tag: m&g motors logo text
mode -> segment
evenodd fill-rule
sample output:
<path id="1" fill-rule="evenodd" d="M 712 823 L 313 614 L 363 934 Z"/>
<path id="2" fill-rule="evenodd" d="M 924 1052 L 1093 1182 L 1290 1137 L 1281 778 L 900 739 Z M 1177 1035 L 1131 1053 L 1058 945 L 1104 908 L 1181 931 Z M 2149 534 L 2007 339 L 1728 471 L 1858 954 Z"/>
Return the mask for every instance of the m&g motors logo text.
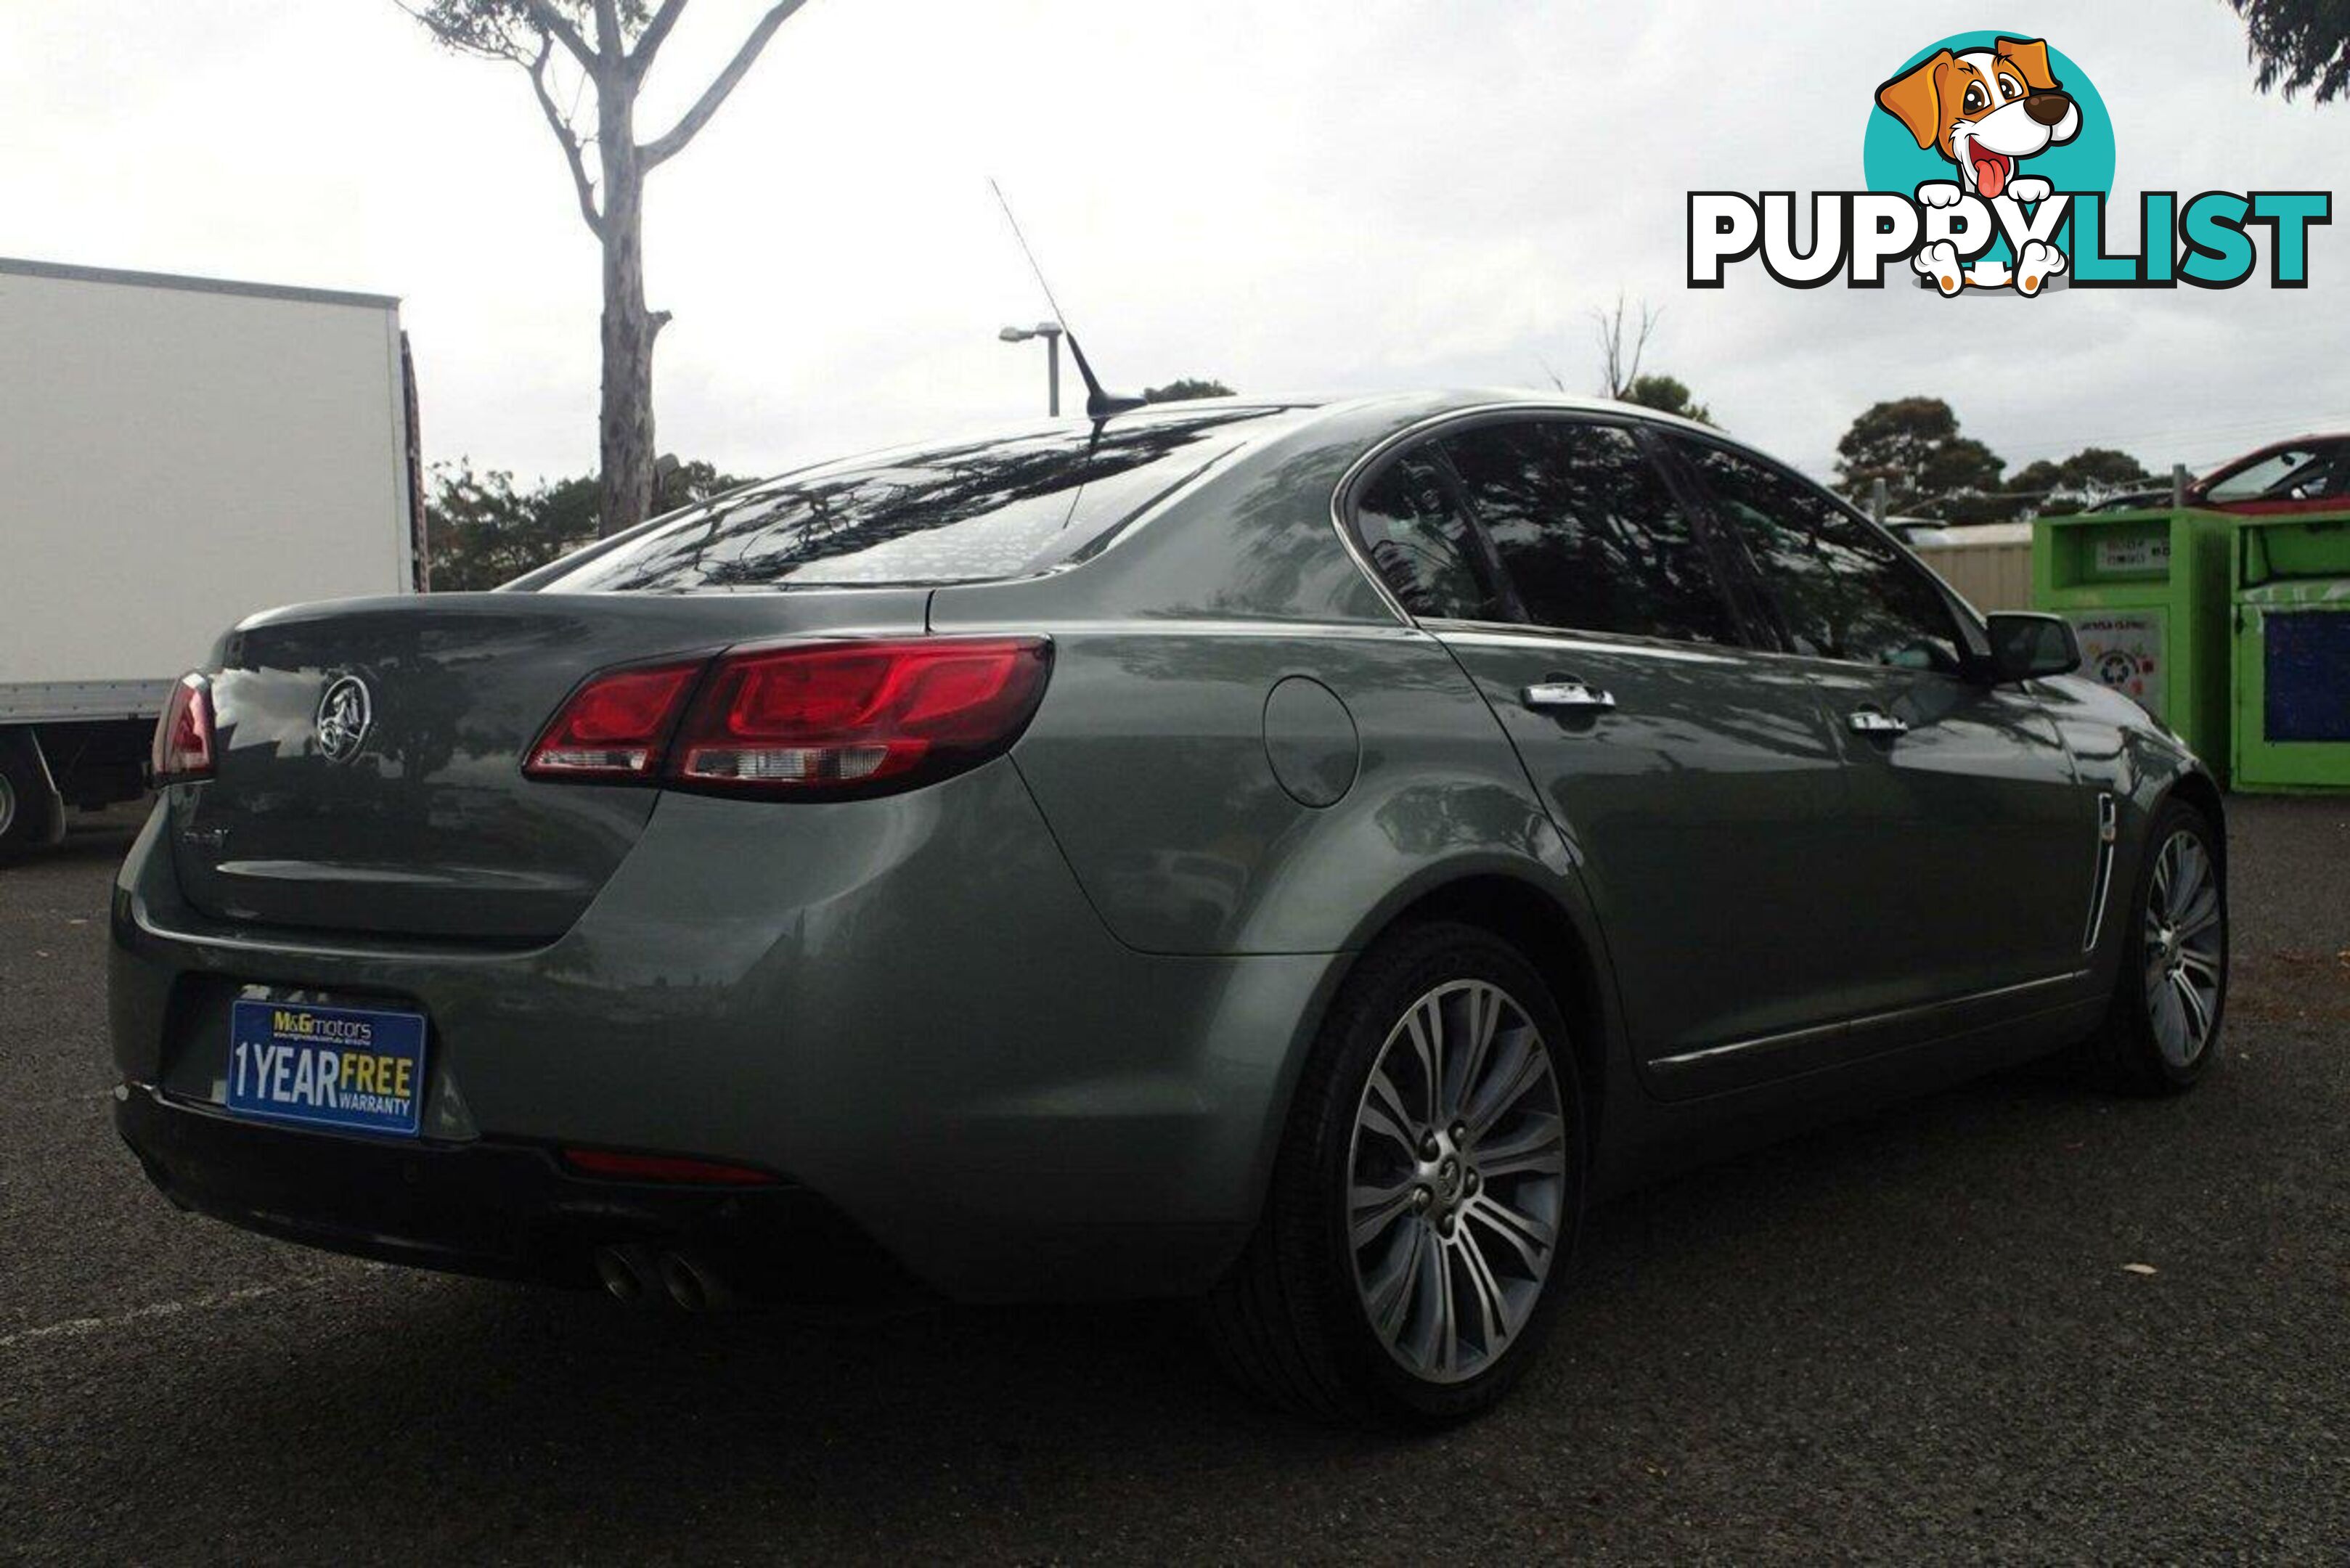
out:
<path id="1" fill-rule="evenodd" d="M 1730 266 L 1754 258 L 1775 282 L 1809 289 L 1840 279 L 1850 287 L 1880 288 L 1888 275 L 1929 284 L 1946 296 L 2000 289 L 2032 297 L 2052 287 L 2236 287 L 2260 269 L 2253 232 L 2264 231 L 2268 284 L 2281 288 L 2306 286 L 2311 231 L 2330 222 L 2330 192 L 2145 192 L 2138 197 L 2141 224 L 2136 243 L 2108 234 L 2116 144 L 2101 97 L 2080 67 L 2043 41 L 1984 33 L 1956 35 L 1928 47 L 1877 88 L 1863 149 L 1866 190 L 1812 193 L 1807 247 L 1799 251 L 1795 192 L 1692 192 L 1689 200 L 1690 286 L 1721 287 Z"/>

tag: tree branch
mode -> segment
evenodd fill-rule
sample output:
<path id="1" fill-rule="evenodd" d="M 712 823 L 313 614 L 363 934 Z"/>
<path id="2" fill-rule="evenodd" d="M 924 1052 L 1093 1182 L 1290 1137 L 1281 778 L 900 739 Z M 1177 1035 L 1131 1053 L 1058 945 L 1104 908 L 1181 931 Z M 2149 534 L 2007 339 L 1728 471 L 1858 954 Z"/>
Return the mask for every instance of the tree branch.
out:
<path id="1" fill-rule="evenodd" d="M 470 14 L 443 14 L 422 0 L 393 0 L 399 8 L 428 31 L 437 42 L 454 51 L 484 58 L 509 59 L 526 65 L 527 54 L 512 31 L 498 19 Z"/>
<path id="2" fill-rule="evenodd" d="M 1627 358 L 1625 346 L 1626 302 L 1621 289 L 1612 312 L 1596 308 L 1591 312 L 1602 356 L 1606 396 L 1620 400 L 1639 374 L 1640 364 L 1662 309 L 1651 307 L 1644 297 L 1640 304 L 1640 321 Z"/>
<path id="3" fill-rule="evenodd" d="M 583 67 L 592 70 L 596 62 L 595 52 L 574 26 L 550 5 L 548 0 L 525 0 L 528 15 L 544 34 L 560 42 Z"/>
<path id="4" fill-rule="evenodd" d="M 594 186 L 586 170 L 581 142 L 556 104 L 546 83 L 546 69 L 549 62 L 554 42 L 551 36 L 543 36 L 537 58 L 526 67 L 538 102 L 563 151 L 574 184 L 584 223 L 600 240 L 604 231 L 602 217 L 595 205 Z"/>
<path id="5" fill-rule="evenodd" d="M 805 0 L 780 0 L 758 22 L 733 58 L 695 103 L 670 130 L 641 148 L 641 164 L 646 170 L 657 165 L 682 150 L 712 118 L 755 61 L 775 30 L 805 4 Z"/>
<path id="6" fill-rule="evenodd" d="M 1640 322 L 1629 365 L 1625 375 L 1624 385 L 1627 389 L 1638 379 L 1646 348 L 1653 333 L 1658 317 L 1661 314 L 1660 310 L 1652 310 L 1644 296 L 1640 306 Z"/>
<path id="7" fill-rule="evenodd" d="M 629 58 L 630 68 L 639 78 L 649 70 L 663 43 L 685 7 L 687 0 L 662 0 L 661 5 L 646 27 Z"/>

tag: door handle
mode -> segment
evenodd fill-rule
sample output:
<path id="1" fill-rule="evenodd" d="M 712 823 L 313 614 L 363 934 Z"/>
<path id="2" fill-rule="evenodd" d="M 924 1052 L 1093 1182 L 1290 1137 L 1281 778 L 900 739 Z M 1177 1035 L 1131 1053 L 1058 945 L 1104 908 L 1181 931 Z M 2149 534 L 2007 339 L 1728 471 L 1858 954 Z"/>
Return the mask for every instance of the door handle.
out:
<path id="1" fill-rule="evenodd" d="M 1864 735 L 1890 737 L 1906 733 L 1910 726 L 1902 719 L 1874 708 L 1860 708 L 1847 713 L 1847 726 L 1854 732 Z"/>
<path id="2" fill-rule="evenodd" d="M 1559 679 L 1527 686 L 1522 691 L 1522 701 L 1527 708 L 1537 711 L 1579 712 L 1610 711 L 1617 706 L 1612 693 L 1578 680 Z"/>

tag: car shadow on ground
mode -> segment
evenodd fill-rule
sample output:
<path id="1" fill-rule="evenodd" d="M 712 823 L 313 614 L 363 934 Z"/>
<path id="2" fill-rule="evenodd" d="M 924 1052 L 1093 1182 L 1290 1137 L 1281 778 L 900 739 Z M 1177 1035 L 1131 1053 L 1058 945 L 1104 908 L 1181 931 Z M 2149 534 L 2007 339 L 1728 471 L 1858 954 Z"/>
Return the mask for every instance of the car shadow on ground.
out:
<path id="1" fill-rule="evenodd" d="M 549 1519 L 592 1520 L 625 1509 L 640 1542 L 649 1522 L 690 1532 L 722 1515 L 731 1532 L 761 1516 L 791 1522 L 795 1542 L 864 1540 L 875 1519 L 999 1509 L 1019 1501 L 1158 1489 L 1175 1476 L 1346 1463 L 1447 1441 L 1337 1432 L 1268 1414 L 1227 1387 L 1179 1305 L 982 1310 L 940 1308 L 872 1322 L 758 1313 L 711 1318 L 627 1310 L 593 1294 L 531 1290 L 334 1263 L 320 1286 L 339 1332 L 309 1333 L 298 1302 L 272 1310 L 283 1324 L 146 1371 L 173 1383 L 170 1405 L 205 1412 L 206 1464 L 190 1469 L 183 1430 L 121 1433 L 115 1458 L 130 1472 L 192 1479 L 218 1464 L 258 1495 L 333 1497 L 350 1477 L 369 1477 L 372 1508 L 452 1510 L 545 1533 Z M 1904 1272 L 1903 1249 L 1930 1211 L 1947 1227 L 1970 1209 L 2008 1210 L 2039 1163 L 2018 1149 L 2081 1150 L 2114 1107 L 2050 1077 L 2025 1073 L 1961 1088 L 1673 1180 L 1596 1211 L 1549 1355 L 1514 1402 L 1470 1431 L 1484 1444 L 1537 1435 L 1544 1449 L 1604 1449 L 1623 1422 L 1624 1369 L 1655 1365 L 1659 1340 L 1701 1337 L 1709 1314 L 1748 1312 L 1760 1329 L 1796 1314 L 1824 1367 L 1842 1358 L 1887 1291 L 1861 1289 L 1852 1259 L 1867 1256 L 1904 1314 L 1939 1313 L 1941 1281 Z M 1685 1401 L 1669 1367 L 1654 1395 Z M 1609 1378 L 1611 1397 L 1592 1398 L 1592 1376 Z"/>

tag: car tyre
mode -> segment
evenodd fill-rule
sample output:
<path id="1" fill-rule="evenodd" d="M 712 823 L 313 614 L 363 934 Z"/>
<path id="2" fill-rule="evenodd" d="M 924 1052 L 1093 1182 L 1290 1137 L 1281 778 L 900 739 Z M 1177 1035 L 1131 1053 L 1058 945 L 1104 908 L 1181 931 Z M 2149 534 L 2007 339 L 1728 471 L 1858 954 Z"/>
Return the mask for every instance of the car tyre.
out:
<path id="1" fill-rule="evenodd" d="M 2148 833 L 2123 935 L 2123 960 L 2106 1020 L 2087 1045 L 2092 1073 L 2108 1087 L 2125 1094 L 2151 1096 L 2181 1094 L 2201 1080 L 2216 1059 L 2224 1015 L 2228 972 L 2228 927 L 2224 860 L 2218 835 L 2208 816 L 2189 804 L 2172 799 L 2157 811 Z"/>
<path id="2" fill-rule="evenodd" d="M 1587 1167 L 1583 1100 L 1564 1018 L 1542 979 L 1514 948 L 1482 928 L 1450 922 L 1409 925 L 1381 940 L 1356 964 L 1325 1021 L 1296 1089 L 1257 1231 L 1206 1305 L 1210 1333 L 1229 1369 L 1243 1385 L 1276 1404 L 1319 1419 L 1422 1428 L 1471 1417 L 1497 1402 L 1534 1361 L 1555 1313 L 1580 1231 Z"/>

